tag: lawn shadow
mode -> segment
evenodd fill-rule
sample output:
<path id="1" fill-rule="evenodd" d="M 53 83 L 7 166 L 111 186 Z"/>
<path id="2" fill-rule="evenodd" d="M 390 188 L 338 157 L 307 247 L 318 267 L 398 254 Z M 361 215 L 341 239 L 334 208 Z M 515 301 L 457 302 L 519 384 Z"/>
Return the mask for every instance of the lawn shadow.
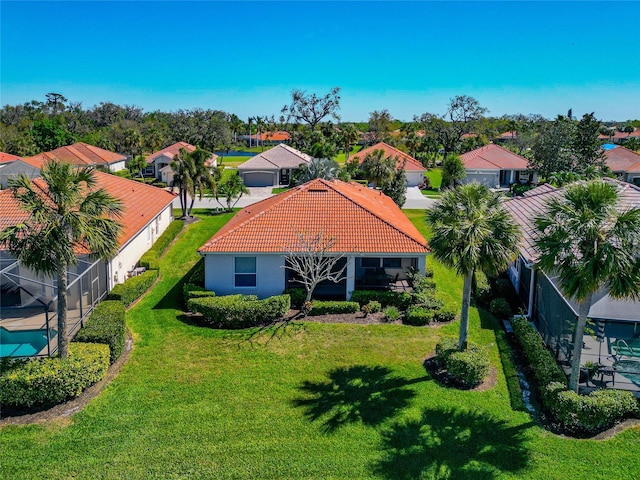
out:
<path id="1" fill-rule="evenodd" d="M 302 322 L 296 322 L 287 318 L 278 320 L 258 327 L 235 330 L 231 330 L 226 333 L 223 338 L 227 344 L 232 343 L 236 343 L 238 347 L 247 344 L 253 348 L 260 346 L 265 346 L 273 340 L 281 340 L 282 338 L 292 336 L 297 333 L 306 329 L 306 324 Z"/>
<path id="2" fill-rule="evenodd" d="M 183 277 L 179 279 L 163 297 L 151 308 L 154 310 L 173 309 L 184 310 L 184 299 L 183 286 L 188 278 L 200 267 L 199 262 L 196 263 Z"/>
<path id="3" fill-rule="evenodd" d="M 447 479 L 460 478 L 472 480 L 493 479 L 504 473 L 517 474 L 526 469 L 530 461 L 530 455 L 525 445 L 526 433 L 533 422 L 516 426 L 510 426 L 503 420 L 497 420 L 480 411 L 468 411 L 453 409 L 424 408 L 420 420 L 397 423 L 382 433 L 382 441 L 383 456 L 371 467 L 374 473 L 388 479 L 417 479 L 422 478 Z"/>
<path id="4" fill-rule="evenodd" d="M 327 382 L 312 382 L 306 381 L 298 388 L 304 395 L 292 402 L 294 406 L 303 408 L 308 419 L 312 421 L 324 419 L 322 425 L 325 433 L 331 433 L 347 423 L 361 422 L 365 425 L 376 426 L 396 415 L 398 411 L 408 406 L 412 398 L 416 395 L 415 391 L 406 387 L 413 384 L 427 380 L 428 376 L 410 380 L 393 375 L 388 367 L 356 365 L 356 366 L 338 368 L 329 372 Z"/>

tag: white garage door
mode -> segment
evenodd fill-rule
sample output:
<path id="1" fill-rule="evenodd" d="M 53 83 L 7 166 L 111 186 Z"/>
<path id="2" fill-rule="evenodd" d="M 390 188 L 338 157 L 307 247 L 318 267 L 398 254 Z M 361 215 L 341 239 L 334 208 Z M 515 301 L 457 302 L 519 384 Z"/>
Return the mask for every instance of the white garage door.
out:
<path id="1" fill-rule="evenodd" d="M 485 173 L 478 173 L 476 174 L 467 174 L 464 180 L 465 183 L 477 182 L 481 184 L 485 185 L 491 188 L 495 188 L 497 181 L 497 175 L 493 174 Z"/>
<path id="2" fill-rule="evenodd" d="M 275 175 L 269 172 L 248 172 L 243 175 L 243 179 L 246 186 L 251 187 L 260 187 L 273 186 L 275 181 Z"/>

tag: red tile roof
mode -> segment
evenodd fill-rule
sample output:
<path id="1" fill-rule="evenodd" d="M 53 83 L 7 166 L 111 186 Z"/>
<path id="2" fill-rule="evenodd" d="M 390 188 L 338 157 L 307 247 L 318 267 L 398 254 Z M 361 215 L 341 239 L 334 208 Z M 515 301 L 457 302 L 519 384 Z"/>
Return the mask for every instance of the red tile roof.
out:
<path id="1" fill-rule="evenodd" d="M 606 164 L 613 172 L 640 173 L 640 155 L 628 149 L 621 146 L 618 146 L 605 152 Z"/>
<path id="2" fill-rule="evenodd" d="M 407 171 L 426 171 L 426 168 L 417 160 L 408 154 L 389 145 L 383 142 L 380 142 L 372 146 L 362 150 L 353 155 L 353 158 L 358 160 L 360 164 L 364 161 L 364 158 L 375 150 L 380 150 L 384 151 L 385 158 L 391 157 L 396 159 L 396 169 L 400 168 L 404 165 L 404 169 Z"/>
<path id="3" fill-rule="evenodd" d="M 308 232 L 314 234 L 322 232 L 325 236 L 336 239 L 333 252 L 394 253 L 428 253 L 428 247 L 425 239 L 391 199 L 380 192 L 354 183 L 316 179 L 293 189 L 244 208 L 200 248 L 199 252 L 208 253 L 283 253 L 296 244 L 297 233 Z"/>
<path id="4" fill-rule="evenodd" d="M 164 155 L 171 159 L 179 153 L 180 149 L 184 149 L 190 152 L 196 151 L 196 147 L 192 145 L 185 142 L 178 142 L 161 150 L 157 151 L 146 157 L 147 163 L 150 164 L 154 162 L 157 157 Z M 208 166 L 215 166 L 219 155 L 212 154 L 211 158 L 204 163 Z"/>
<path id="5" fill-rule="evenodd" d="M 545 184 L 529 191 L 522 197 L 513 197 L 507 200 L 504 204 L 516 222 L 521 225 L 522 233 L 519 247 L 520 253 L 528 264 L 537 261 L 539 253 L 535 245 L 535 241 L 538 231 L 534 223 L 534 218 L 545 211 L 547 203 L 553 198 L 562 196 L 565 188 L 556 188 Z M 616 180 L 606 178 L 605 181 L 610 182 L 618 187 L 620 198 L 618 209 L 625 210 L 632 207 L 640 207 L 640 188 L 630 184 Z"/>
<path id="6" fill-rule="evenodd" d="M 528 168 L 528 161 L 527 159 L 508 150 L 496 144 L 489 144 L 461 155 L 459 155 L 466 169 L 474 169 L 497 170 L 503 169 L 524 170 Z"/>
<path id="7" fill-rule="evenodd" d="M 0 152 L 0 163 L 7 163 L 21 158 L 21 157 L 7 153 L 3 152 Z"/>
<path id="8" fill-rule="evenodd" d="M 517 132 L 515 131 L 507 131 L 497 136 L 496 139 L 511 139 L 518 138 Z"/>
<path id="9" fill-rule="evenodd" d="M 171 203 L 176 196 L 162 189 L 135 181 L 126 179 L 113 175 L 96 171 L 97 188 L 104 187 L 109 194 L 121 200 L 124 208 L 123 216 L 118 220 L 123 224 L 123 232 L 118 240 L 120 246 L 122 247 Z M 21 209 L 11 189 L 0 190 L 0 230 L 8 226 L 29 220 L 29 214 Z M 38 178 L 33 181 L 37 188 L 42 188 L 45 184 L 43 180 Z"/>
<path id="10" fill-rule="evenodd" d="M 79 142 L 71 145 L 60 147 L 54 150 L 23 159 L 27 163 L 39 169 L 47 160 L 57 159 L 65 161 L 75 165 L 90 165 L 104 166 L 121 161 L 126 160 L 126 156 L 96 147 L 82 142 Z"/>
<path id="11" fill-rule="evenodd" d="M 251 139 L 258 139 L 262 141 L 287 141 L 291 140 L 291 136 L 289 132 L 283 131 L 277 131 L 273 132 L 264 132 L 259 134 L 251 135 Z"/>
<path id="12" fill-rule="evenodd" d="M 603 134 L 599 134 L 598 137 L 600 139 L 610 139 L 615 140 L 626 139 L 630 137 L 640 137 L 640 129 L 634 129 L 634 131 L 630 133 L 620 131 L 616 129 L 613 136 Z"/>

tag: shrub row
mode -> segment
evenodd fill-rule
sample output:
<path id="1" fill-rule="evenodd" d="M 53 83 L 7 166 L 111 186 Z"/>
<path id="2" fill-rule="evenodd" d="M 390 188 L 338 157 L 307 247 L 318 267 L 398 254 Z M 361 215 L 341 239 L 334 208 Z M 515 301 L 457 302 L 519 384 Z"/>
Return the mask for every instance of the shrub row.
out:
<path id="1" fill-rule="evenodd" d="M 192 269 L 186 279 L 186 283 L 196 285 L 204 288 L 205 282 L 205 259 L 201 258 Z"/>
<path id="2" fill-rule="evenodd" d="M 291 306 L 294 308 L 300 309 L 305 301 L 307 294 L 306 290 L 303 288 L 289 288 L 284 290 L 283 294 L 288 294 L 291 299 Z"/>
<path id="3" fill-rule="evenodd" d="M 77 333 L 73 341 L 76 342 L 105 344 L 109 346 L 110 352 L 110 363 L 113 364 L 119 357 L 124 349 L 126 333 L 125 313 L 126 311 L 124 305 L 118 301 L 107 301 L 102 302 L 95 307 L 91 315 L 82 328 Z"/>
<path id="4" fill-rule="evenodd" d="M 460 352 L 457 348 L 457 340 L 452 338 L 446 338 L 436 345 L 436 360 L 447 372 L 449 378 L 458 383 L 468 387 L 473 387 L 481 383 L 487 375 L 489 370 L 489 360 L 488 355 L 485 349 L 477 345 L 469 343 L 466 350 Z"/>
<path id="5" fill-rule="evenodd" d="M 473 283 L 473 295 L 477 304 L 486 308 L 490 303 L 492 299 L 492 291 L 490 282 L 485 273 L 478 269 L 474 272 Z"/>
<path id="6" fill-rule="evenodd" d="M 402 292 L 367 290 L 356 290 L 352 292 L 351 301 L 356 302 L 361 306 L 368 304 L 371 300 L 378 301 L 384 307 L 393 306 L 405 311 L 412 303 L 412 295 L 407 292 Z"/>
<path id="7" fill-rule="evenodd" d="M 50 357 L 39 359 L 19 360 L 12 363 L 0 373 L 0 405 L 21 408 L 26 408 L 53 405 L 78 396 L 85 389 L 104 378 L 109 366 L 109 349 L 107 345 L 88 343 L 74 343 L 69 344 L 69 357 L 63 360 L 58 357 Z"/>
<path id="8" fill-rule="evenodd" d="M 361 310 L 365 315 L 366 316 L 371 313 L 377 313 L 381 311 L 382 309 L 380 302 L 372 300 L 372 301 L 361 307 Z"/>
<path id="9" fill-rule="evenodd" d="M 412 305 L 406 311 L 403 323 L 410 325 L 417 326 L 421 326 L 428 325 L 434 322 L 434 317 L 435 311 L 427 308 L 423 306 L 418 306 Z"/>
<path id="10" fill-rule="evenodd" d="M 508 301 L 505 298 L 499 297 L 491 300 L 489 307 L 490 312 L 495 316 L 499 318 L 506 318 L 510 317 L 512 312 L 511 307 Z"/>
<path id="11" fill-rule="evenodd" d="M 608 428 L 623 418 L 631 416 L 637 416 L 640 412 L 637 401 L 631 392 L 614 390 L 597 390 L 588 395 L 581 395 L 567 388 L 563 383 L 553 382 L 546 386 L 543 401 L 556 420 L 560 422 L 567 430 L 578 433 L 595 433 Z"/>
<path id="12" fill-rule="evenodd" d="M 140 260 L 140 266 L 145 267 L 148 269 L 157 270 L 159 269 L 159 259 L 162 255 L 170 243 L 178 236 L 184 225 L 184 220 L 173 220 L 162 234 L 155 242 L 153 246 L 148 251 L 144 253 Z"/>
<path id="13" fill-rule="evenodd" d="M 127 307 L 130 305 L 147 291 L 156 280 L 159 274 L 159 270 L 148 270 L 139 275 L 127 279 L 124 283 L 115 285 L 108 296 L 108 300 L 114 300 L 122 302 Z"/>
<path id="14" fill-rule="evenodd" d="M 312 303 L 312 307 L 309 313 L 310 316 L 313 316 L 329 314 L 344 314 L 355 313 L 360 310 L 360 306 L 357 302 L 351 301 L 324 301 L 314 300 Z"/>
<path id="15" fill-rule="evenodd" d="M 290 308 L 290 299 L 289 295 L 274 296 L 263 300 L 257 300 L 257 296 L 249 295 L 232 295 L 228 296 L 192 298 L 188 300 L 188 310 L 202 314 L 205 322 L 213 327 L 220 328 L 236 329 L 252 327 L 269 323 L 285 316 Z"/>

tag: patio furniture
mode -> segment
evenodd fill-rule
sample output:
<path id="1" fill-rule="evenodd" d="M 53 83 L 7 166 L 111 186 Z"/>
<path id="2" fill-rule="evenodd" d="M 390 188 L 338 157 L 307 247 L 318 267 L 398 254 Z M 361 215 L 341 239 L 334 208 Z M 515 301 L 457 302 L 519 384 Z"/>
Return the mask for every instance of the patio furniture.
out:
<path id="1" fill-rule="evenodd" d="M 603 384 L 607 385 L 605 384 L 610 380 L 605 380 L 605 376 L 611 379 L 612 385 L 615 385 L 615 374 L 616 372 L 615 368 L 610 367 L 606 366 L 600 366 L 598 370 L 598 374 L 600 375 L 600 380 Z"/>

